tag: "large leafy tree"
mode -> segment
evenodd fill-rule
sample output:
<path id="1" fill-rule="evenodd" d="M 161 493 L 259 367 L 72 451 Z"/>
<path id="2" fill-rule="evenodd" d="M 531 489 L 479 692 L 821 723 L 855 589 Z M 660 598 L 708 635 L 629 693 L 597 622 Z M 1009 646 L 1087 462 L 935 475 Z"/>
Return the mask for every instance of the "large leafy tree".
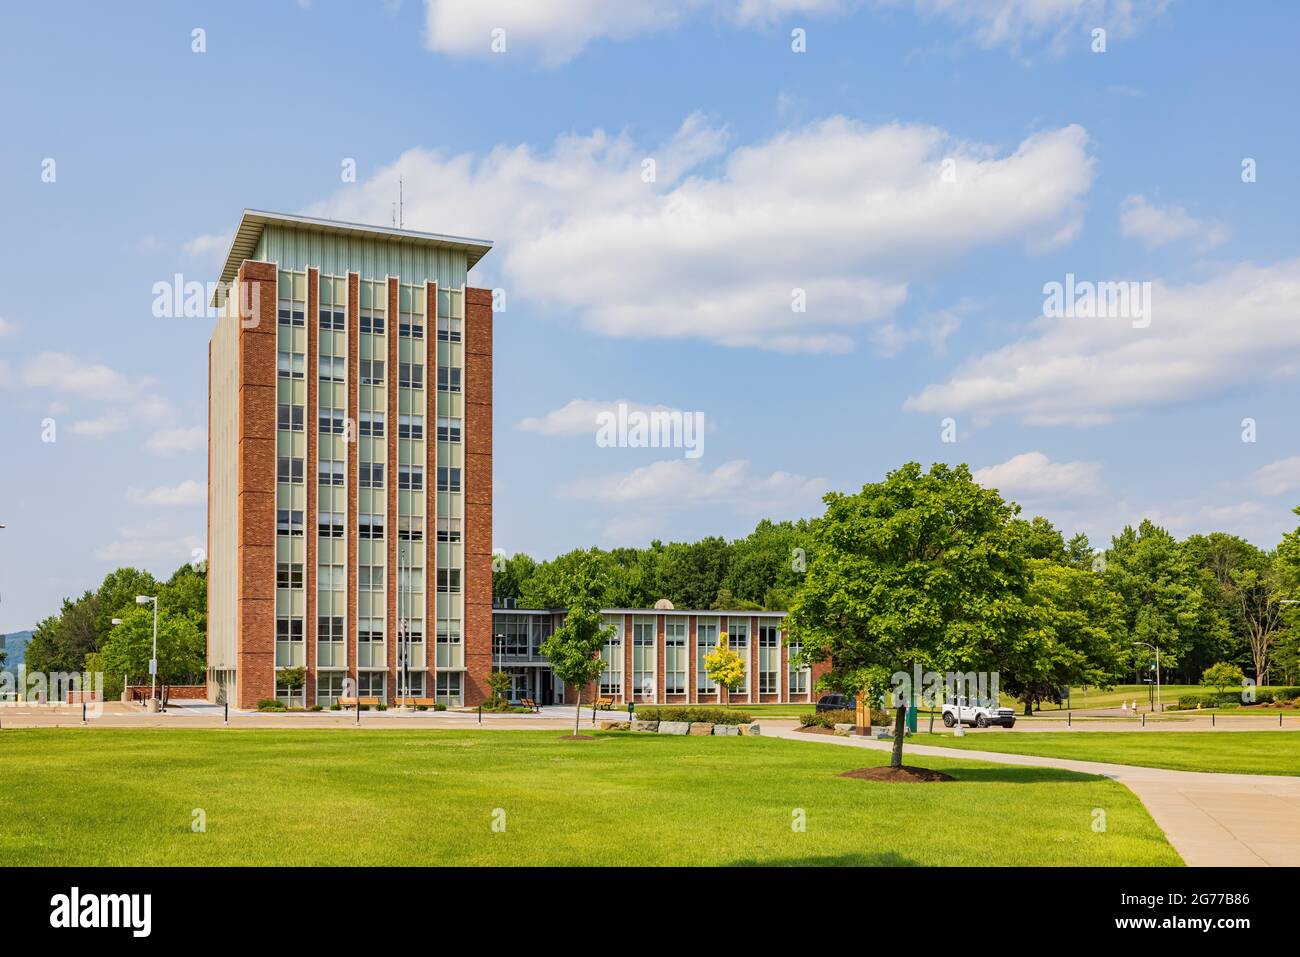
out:
<path id="1" fill-rule="evenodd" d="M 168 613 L 159 609 L 157 642 L 158 660 L 157 679 L 162 683 L 175 683 L 204 674 L 206 646 L 203 634 L 191 619 L 181 614 Z M 125 613 L 121 625 L 114 627 L 102 649 L 103 666 L 107 672 L 141 679 L 149 675 L 148 664 L 152 654 L 154 615 L 151 607 L 138 606 Z"/>
<path id="2" fill-rule="evenodd" d="M 1030 559 L 1031 581 L 1028 599 L 1028 627 L 1000 640 L 996 646 L 987 650 L 987 656 L 997 661 L 1001 688 L 1023 701 L 1026 716 L 1043 701 L 1061 702 L 1061 690 L 1075 683 L 1108 687 L 1118 676 L 1126 659 L 1124 610 L 1119 596 L 1108 588 L 1103 575 L 1043 558 Z"/>
<path id="3" fill-rule="evenodd" d="M 583 691 L 587 685 L 596 680 L 604 669 L 600 654 L 602 647 L 614 633 L 615 629 L 604 624 L 601 614 L 602 598 L 608 587 L 597 556 L 587 555 L 573 561 L 561 583 L 558 606 L 568 609 L 564 622 L 543 642 L 540 651 L 550 664 L 554 674 L 576 690 L 574 738 L 577 738 Z"/>
<path id="4" fill-rule="evenodd" d="M 1193 559 L 1167 531 L 1144 519 L 1136 530 L 1129 525 L 1112 539 L 1112 544 L 1105 556 L 1105 574 L 1109 584 L 1124 598 L 1125 622 L 1131 643 L 1142 642 L 1160 650 L 1162 665 L 1173 668 L 1193 649 L 1192 636 L 1206 625 L 1204 599 Z M 1133 660 L 1146 663 L 1147 653 L 1138 646 L 1133 649 Z"/>
<path id="5" fill-rule="evenodd" d="M 1018 509 L 994 491 L 977 485 L 966 466 L 933 465 L 926 473 L 918 463 L 909 463 L 855 494 L 829 493 L 825 498 L 826 512 L 812 530 L 813 556 L 804 582 L 796 594 L 788 622 L 790 640 L 801 645 L 803 663 L 830 662 L 829 686 L 856 693 L 877 684 L 881 672 L 909 671 L 915 663 L 932 670 L 975 665 L 983 652 L 1014 640 L 1025 624 L 1029 571 L 1012 522 Z M 906 704 L 898 701 L 891 766 L 901 768 Z"/>

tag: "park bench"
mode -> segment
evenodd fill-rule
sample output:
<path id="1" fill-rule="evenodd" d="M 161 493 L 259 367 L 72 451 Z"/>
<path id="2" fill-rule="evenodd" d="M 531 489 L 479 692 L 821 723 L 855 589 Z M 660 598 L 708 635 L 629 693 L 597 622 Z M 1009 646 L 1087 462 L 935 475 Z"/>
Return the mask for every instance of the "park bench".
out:
<path id="1" fill-rule="evenodd" d="M 521 701 L 521 705 L 535 712 L 540 712 L 540 708 L 533 699 L 525 697 L 520 699 Z"/>
<path id="2" fill-rule="evenodd" d="M 400 696 L 395 699 L 395 705 L 398 707 L 408 706 L 433 708 L 436 703 L 436 699 L 432 697 L 406 696 Z"/>
<path id="3" fill-rule="evenodd" d="M 380 703 L 379 697 L 339 697 L 338 702 L 343 709 L 354 708 L 360 705 L 364 705 L 368 707 L 377 707 Z"/>
<path id="4" fill-rule="evenodd" d="M 596 710 L 614 710 L 615 706 L 613 699 L 608 697 L 601 697 L 594 702 L 593 707 Z"/>

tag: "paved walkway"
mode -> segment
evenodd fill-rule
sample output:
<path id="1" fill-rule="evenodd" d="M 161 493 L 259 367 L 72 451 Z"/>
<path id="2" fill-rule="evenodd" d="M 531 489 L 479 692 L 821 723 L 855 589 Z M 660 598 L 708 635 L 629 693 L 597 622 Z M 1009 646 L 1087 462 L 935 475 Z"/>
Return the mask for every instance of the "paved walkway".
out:
<path id="1" fill-rule="evenodd" d="M 1173 846 L 1189 866 L 1300 866 L 1300 777 L 1192 772 L 1014 754 L 949 749 L 908 743 L 905 754 L 965 758 L 1012 765 L 1050 767 L 1106 776 L 1127 786 L 1142 802 Z M 891 742 L 868 739 L 805 734 L 795 730 L 795 722 L 763 721 L 763 736 L 889 751 Z"/>

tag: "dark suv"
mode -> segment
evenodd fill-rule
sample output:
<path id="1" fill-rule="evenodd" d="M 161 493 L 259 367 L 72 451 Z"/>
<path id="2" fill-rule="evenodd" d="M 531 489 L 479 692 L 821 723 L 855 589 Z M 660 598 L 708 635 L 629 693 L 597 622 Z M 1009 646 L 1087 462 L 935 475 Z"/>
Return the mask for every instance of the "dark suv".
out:
<path id="1" fill-rule="evenodd" d="M 817 702 L 815 708 L 816 712 L 822 712 L 856 708 L 856 696 L 841 694 L 824 694 Z"/>

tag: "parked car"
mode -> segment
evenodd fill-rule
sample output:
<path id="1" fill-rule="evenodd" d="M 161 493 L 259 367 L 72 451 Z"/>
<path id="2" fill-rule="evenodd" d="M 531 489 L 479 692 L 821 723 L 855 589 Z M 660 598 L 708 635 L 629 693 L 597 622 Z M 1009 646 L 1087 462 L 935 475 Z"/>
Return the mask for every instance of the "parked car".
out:
<path id="1" fill-rule="evenodd" d="M 943 706 L 942 720 L 945 727 L 954 727 L 959 720 L 964 724 L 982 728 L 997 725 L 1007 728 L 1013 727 L 1015 722 L 1015 711 L 1010 708 L 993 706 L 987 703 L 975 702 L 967 702 L 964 698 L 956 701 L 946 701 Z"/>
<path id="2" fill-rule="evenodd" d="M 817 713 L 845 709 L 856 709 L 856 696 L 841 694 L 825 694 L 818 699 L 815 708 Z"/>

